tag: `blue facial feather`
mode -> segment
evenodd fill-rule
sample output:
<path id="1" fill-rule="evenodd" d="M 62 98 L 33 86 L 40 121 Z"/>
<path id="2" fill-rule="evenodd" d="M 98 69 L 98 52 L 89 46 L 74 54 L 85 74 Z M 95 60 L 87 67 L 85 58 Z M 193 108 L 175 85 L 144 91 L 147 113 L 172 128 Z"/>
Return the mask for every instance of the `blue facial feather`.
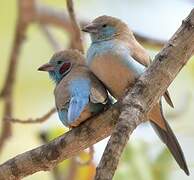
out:
<path id="1" fill-rule="evenodd" d="M 57 64 L 57 60 L 56 62 L 52 63 L 55 67 L 55 70 L 53 71 L 49 71 L 49 75 L 52 80 L 57 84 L 61 81 L 64 76 L 65 76 L 70 72 L 71 68 L 71 64 L 69 61 L 69 66 L 66 66 L 70 69 L 66 69 L 61 75 L 60 70 L 63 65 L 66 65 L 64 64 Z"/>
<path id="2" fill-rule="evenodd" d="M 116 28 L 115 28 L 111 26 L 105 26 L 107 27 L 102 27 L 99 31 L 98 33 L 93 33 L 91 34 L 91 38 L 92 42 L 98 42 L 103 40 L 110 39 L 116 32 Z"/>
<path id="3" fill-rule="evenodd" d="M 49 75 L 52 80 L 57 84 L 60 82 L 63 77 L 58 71 L 51 71 L 53 72 L 49 72 Z"/>

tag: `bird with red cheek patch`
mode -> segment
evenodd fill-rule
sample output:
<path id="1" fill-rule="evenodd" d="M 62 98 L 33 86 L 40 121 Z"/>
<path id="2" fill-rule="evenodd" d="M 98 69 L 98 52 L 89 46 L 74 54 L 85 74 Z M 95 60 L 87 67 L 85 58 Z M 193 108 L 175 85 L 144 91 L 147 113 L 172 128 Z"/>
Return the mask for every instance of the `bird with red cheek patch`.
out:
<path id="1" fill-rule="evenodd" d="M 62 123 L 66 126 L 71 127 L 75 127 L 92 116 L 102 111 L 103 111 L 104 107 L 109 105 L 110 103 L 107 92 L 103 85 L 87 67 L 85 64 L 85 60 L 83 55 L 79 51 L 75 50 L 66 50 L 54 54 L 49 63 L 43 65 L 37 70 L 42 71 L 47 71 L 56 84 L 54 92 L 55 98 L 55 102 L 59 117 Z"/>
<path id="2" fill-rule="evenodd" d="M 151 61 L 149 56 L 146 51 L 136 40 L 132 32 L 124 22 L 117 18 L 105 15 L 97 18 L 83 28 L 83 32 L 84 31 L 89 33 L 92 41 L 92 43 L 87 53 L 87 64 L 89 68 L 104 84 L 109 91 L 116 99 L 120 99 L 124 94 L 126 90 L 129 86 L 134 84 L 135 79 L 137 79 L 146 69 L 149 65 Z M 148 118 L 159 136 L 169 149 L 179 165 L 183 169 L 187 175 L 189 175 L 189 171 L 185 160 L 184 155 L 178 142 L 173 132 L 164 117 L 162 108 L 160 99 L 159 102 L 152 108 L 148 114 Z M 172 102 L 169 95 L 168 90 L 163 95 L 169 105 L 173 106 Z"/>

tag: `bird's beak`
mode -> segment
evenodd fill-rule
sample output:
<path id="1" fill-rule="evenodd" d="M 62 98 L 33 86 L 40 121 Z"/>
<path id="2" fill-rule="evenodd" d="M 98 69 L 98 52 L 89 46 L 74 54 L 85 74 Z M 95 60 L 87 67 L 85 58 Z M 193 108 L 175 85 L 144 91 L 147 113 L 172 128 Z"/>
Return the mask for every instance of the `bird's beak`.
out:
<path id="1" fill-rule="evenodd" d="M 82 28 L 82 31 L 89 33 L 97 33 L 98 31 L 97 26 L 93 23 L 91 23 L 87 25 Z"/>
<path id="2" fill-rule="evenodd" d="M 52 65 L 48 63 L 46 64 L 45 64 L 39 67 L 38 70 L 39 71 L 49 71 L 47 72 L 51 71 L 54 71 L 55 69 L 56 68 Z"/>

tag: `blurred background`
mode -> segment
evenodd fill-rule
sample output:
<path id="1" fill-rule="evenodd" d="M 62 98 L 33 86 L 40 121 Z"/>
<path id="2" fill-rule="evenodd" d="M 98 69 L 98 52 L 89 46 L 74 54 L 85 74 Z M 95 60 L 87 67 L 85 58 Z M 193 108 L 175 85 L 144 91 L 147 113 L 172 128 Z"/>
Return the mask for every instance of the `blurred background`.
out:
<path id="1" fill-rule="evenodd" d="M 154 132 L 148 123 L 143 124 L 135 130 L 124 152 L 118 169 L 114 178 L 116 180 L 125 180 L 129 179 L 136 180 L 180 180 L 194 180 L 194 125 L 193 121 L 194 97 L 193 89 L 194 85 L 194 63 L 191 59 L 189 62 L 178 75 L 169 88 L 170 93 L 175 106 L 174 110 L 170 108 L 164 103 L 165 115 L 179 140 L 187 160 L 191 175 L 188 177 L 179 168 L 170 154 Z M 73 47 L 71 43 L 72 36 L 68 28 L 57 26 L 55 23 L 48 25 L 33 21 L 28 27 L 25 34 L 25 40 L 21 45 L 21 49 L 18 59 L 18 64 L 16 80 L 13 91 L 13 117 L 24 119 L 40 117 L 51 109 L 54 105 L 54 100 L 53 93 L 54 85 L 49 78 L 47 74 L 38 72 L 37 68 L 49 60 L 55 50 Z M 181 24 L 183 19 L 189 14 L 194 5 L 194 0 L 165 0 L 161 1 L 151 0 L 92 0 L 88 1 L 84 0 L 74 0 L 76 15 L 80 21 L 88 22 L 98 16 L 104 14 L 118 17 L 124 20 L 135 33 L 152 57 L 162 48 L 162 44 L 170 38 Z M 1 163 L 19 154 L 36 147 L 58 136 L 68 130 L 60 123 L 56 113 L 46 121 L 38 124 L 27 124 L 11 123 L 12 129 L 11 137 L 7 138 L 0 151 L 0 163 Z M 95 145 L 93 161 L 86 165 L 91 155 L 88 151 L 80 153 L 77 157 L 63 162 L 51 172 L 39 172 L 23 179 L 27 180 L 36 180 L 40 179 L 49 180 L 58 180 L 62 179 L 71 180 L 91 180 L 95 172 L 95 167 L 99 161 L 106 145 L 107 139 L 106 139 Z M 14 0 L 0 0 L 0 89 L 3 88 L 5 80 L 14 38 L 15 29 L 18 17 L 21 13 L 18 7 L 18 1 Z M 40 12 L 48 9 L 55 14 L 55 12 L 62 12 L 59 17 L 66 16 L 68 19 L 65 0 L 38 0 L 35 5 Z M 3 134 L 5 107 L 4 99 L 0 98 L 0 134 Z M 84 43 L 86 51 L 90 41 L 89 36 L 84 35 Z"/>

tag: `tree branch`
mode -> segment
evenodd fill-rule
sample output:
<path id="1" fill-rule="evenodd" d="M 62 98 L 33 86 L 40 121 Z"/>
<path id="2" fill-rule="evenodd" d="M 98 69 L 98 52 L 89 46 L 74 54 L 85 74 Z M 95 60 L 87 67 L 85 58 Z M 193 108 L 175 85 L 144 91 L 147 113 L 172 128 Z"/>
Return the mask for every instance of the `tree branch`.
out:
<path id="1" fill-rule="evenodd" d="M 128 139 L 129 134 L 138 124 L 142 122 L 142 118 L 163 93 L 172 80 L 188 60 L 194 51 L 194 9 L 189 16 L 169 42 L 156 57 L 154 62 L 144 74 L 140 78 L 131 90 L 127 94 L 127 95 L 122 102 L 122 112 L 118 121 L 120 107 L 118 103 L 116 104 L 105 112 L 89 120 L 47 144 L 41 146 L 32 150 L 19 155 L 9 160 L 0 166 L 0 179 L 19 179 L 39 171 L 47 171 L 54 167 L 60 162 L 75 155 L 82 150 L 83 150 L 110 135 L 116 123 L 119 122 L 111 138 L 115 142 L 107 149 L 112 150 L 107 155 L 107 150 L 105 152 L 107 159 L 103 158 L 97 170 L 96 179 L 111 179 L 117 166 L 120 155 L 124 146 Z M 119 136 L 115 139 L 114 137 L 117 133 L 118 130 L 120 130 Z M 110 160 L 110 155 L 114 155 Z"/>
<path id="2" fill-rule="evenodd" d="M 23 120 L 16 118 L 4 117 L 7 118 L 5 119 L 14 123 L 26 124 L 30 124 L 41 123 L 45 121 L 51 117 L 56 111 L 56 108 L 53 108 L 51 109 L 45 114 L 40 117 L 34 119 L 30 118 L 26 120 Z"/>
<path id="3" fill-rule="evenodd" d="M 194 8 L 190 14 L 183 22 L 181 26 L 170 40 L 161 51 L 155 58 L 155 60 L 142 76 L 138 79 L 133 88 L 130 89 L 127 94 L 122 101 L 122 107 L 121 112 L 118 123 L 115 128 L 108 143 L 101 160 L 97 168 L 95 179 L 98 180 L 108 180 L 112 179 L 117 168 L 119 161 L 121 155 L 130 135 L 137 126 L 139 124 L 145 120 L 145 116 L 162 95 L 178 73 L 186 63 L 192 55 L 194 51 Z"/>
<path id="4" fill-rule="evenodd" d="M 65 159 L 70 158 L 78 153 L 110 135 L 113 128 L 116 123 L 119 116 L 118 104 L 115 104 L 114 106 L 105 112 L 87 121 L 79 126 L 80 127 L 75 128 L 61 136 L 46 144 L 32 150 L 28 151 L 13 158 L 9 160 L 0 166 L 0 179 L 2 180 L 15 179 L 19 179 L 32 174 L 39 171 L 47 171 L 54 167 Z"/>

